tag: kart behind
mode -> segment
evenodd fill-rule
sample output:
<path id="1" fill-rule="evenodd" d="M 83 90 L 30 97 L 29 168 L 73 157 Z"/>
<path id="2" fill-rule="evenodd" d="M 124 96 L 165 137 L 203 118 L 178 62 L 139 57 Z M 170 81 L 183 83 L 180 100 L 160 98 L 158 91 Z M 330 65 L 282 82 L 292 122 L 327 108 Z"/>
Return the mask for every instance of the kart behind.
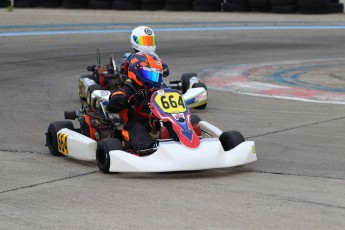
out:
<path id="1" fill-rule="evenodd" d="M 99 50 L 97 50 L 97 65 L 89 66 L 87 68 L 88 71 L 92 72 L 92 74 L 82 75 L 79 79 L 79 97 L 86 100 L 89 105 L 93 102 L 94 98 L 102 94 L 103 96 L 110 95 L 110 92 L 119 89 L 124 83 L 127 78 L 118 72 L 117 68 L 116 63 L 113 56 L 110 56 L 110 62 L 106 65 L 102 65 L 100 62 L 100 57 Z M 163 81 L 163 88 L 172 88 L 181 91 L 186 102 L 189 108 L 202 109 L 206 108 L 208 100 L 208 96 L 207 89 L 206 85 L 200 81 L 200 79 L 196 73 L 185 73 L 181 75 L 181 80 L 171 81 Z M 97 92 L 95 91 L 104 90 L 101 92 Z M 110 91 L 109 93 L 104 91 Z"/>

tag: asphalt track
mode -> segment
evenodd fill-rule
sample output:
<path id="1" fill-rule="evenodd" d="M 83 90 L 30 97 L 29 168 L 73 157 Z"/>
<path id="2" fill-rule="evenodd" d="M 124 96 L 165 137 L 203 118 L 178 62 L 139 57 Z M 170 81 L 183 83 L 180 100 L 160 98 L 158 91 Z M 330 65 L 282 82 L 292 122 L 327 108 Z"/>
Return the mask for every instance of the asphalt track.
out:
<path id="1" fill-rule="evenodd" d="M 322 103 L 312 103 L 307 100 L 290 100 L 277 97 L 277 91 L 271 92 L 271 96 L 257 97 L 232 87 L 231 77 L 247 77 L 249 83 L 274 85 L 278 88 L 287 87 L 326 92 L 330 91 L 327 87 L 343 90 L 345 74 L 343 66 L 345 29 L 319 29 L 318 26 L 345 26 L 343 15 L 317 16 L 287 16 L 256 14 L 234 14 L 141 12 L 144 16 L 134 16 L 129 19 L 124 12 L 65 11 L 17 10 L 12 14 L 0 12 L 0 25 L 59 25 L 78 24 L 77 30 L 87 29 L 90 23 L 110 23 L 117 21 L 124 24 L 114 26 L 128 31 L 141 20 L 148 24 L 154 22 L 153 28 L 169 26 L 157 22 L 173 23 L 168 27 L 186 27 L 186 22 L 194 22 L 200 27 L 215 27 L 236 22 L 240 27 L 263 25 L 273 27 L 281 24 L 314 26 L 313 29 L 266 30 L 265 28 L 250 30 L 161 31 L 157 34 L 159 54 L 170 67 L 173 80 L 185 72 L 200 72 L 206 81 L 210 81 L 209 104 L 206 110 L 195 111 L 199 116 L 224 130 L 240 130 L 247 139 L 256 141 L 258 161 L 248 165 L 229 169 L 157 174 L 115 174 L 105 175 L 99 172 L 95 164 L 51 156 L 45 146 L 44 134 L 50 122 L 63 119 L 63 110 L 78 110 L 80 105 L 77 93 L 78 76 L 86 72 L 86 65 L 96 63 L 95 50 L 100 49 L 104 63 L 111 53 L 120 58 L 124 51 L 128 51 L 128 32 L 92 34 L 88 33 L 32 36 L 2 36 L 0 44 L 1 81 L 0 88 L 1 111 L 0 134 L 0 229 L 9 229 L 196 229 L 344 229 L 345 202 L 344 105 L 322 98 Z M 2 28 L 0 32 L 29 32 L 32 28 L 12 28 Z M 319 67 L 321 62 L 335 64 L 330 68 L 310 68 L 310 65 Z M 334 92 L 341 102 L 343 92 Z M 41 31 L 52 31 L 52 28 L 40 28 Z M 303 71 L 295 70 L 297 64 Z"/>

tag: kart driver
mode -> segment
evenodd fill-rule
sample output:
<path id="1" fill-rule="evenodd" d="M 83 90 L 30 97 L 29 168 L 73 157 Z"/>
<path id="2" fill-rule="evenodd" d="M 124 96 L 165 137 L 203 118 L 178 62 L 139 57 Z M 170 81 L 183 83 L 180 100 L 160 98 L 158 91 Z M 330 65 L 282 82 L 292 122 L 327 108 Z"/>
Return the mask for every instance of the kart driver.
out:
<path id="1" fill-rule="evenodd" d="M 145 113 L 145 109 L 148 110 L 146 114 L 149 114 L 148 102 L 152 93 L 157 89 L 161 88 L 162 82 L 163 69 L 161 60 L 156 55 L 149 53 L 138 52 L 132 54 L 131 57 L 128 68 L 128 78 L 121 89 L 119 89 L 111 94 L 107 108 L 110 112 L 119 113 L 122 120 L 123 120 L 124 126 L 122 130 L 122 135 L 124 139 L 137 154 L 142 155 L 139 150 L 144 150 L 152 148 L 156 146 L 156 141 L 149 133 L 150 129 L 147 116 L 146 118 L 138 115 L 137 109 L 140 108 L 141 112 Z"/>
<path id="2" fill-rule="evenodd" d="M 156 48 L 155 40 L 155 35 L 154 31 L 150 28 L 146 26 L 141 26 L 134 28 L 131 33 L 130 38 L 131 47 L 134 49 L 134 53 L 125 53 L 123 57 L 120 72 L 123 75 L 127 76 L 129 64 L 133 54 L 140 52 L 155 54 Z M 169 76 L 169 70 L 168 66 L 164 63 L 162 63 L 163 67 L 163 76 L 165 77 Z"/>

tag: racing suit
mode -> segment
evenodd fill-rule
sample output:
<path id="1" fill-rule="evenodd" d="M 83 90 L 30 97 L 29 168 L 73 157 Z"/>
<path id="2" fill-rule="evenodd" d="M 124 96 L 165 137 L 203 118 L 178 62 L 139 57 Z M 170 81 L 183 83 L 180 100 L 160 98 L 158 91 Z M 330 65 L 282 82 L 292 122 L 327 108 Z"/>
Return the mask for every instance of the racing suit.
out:
<path id="1" fill-rule="evenodd" d="M 127 79 L 122 88 L 112 93 L 108 104 L 107 108 L 110 112 L 119 113 L 122 120 L 124 124 L 122 131 L 122 135 L 125 141 L 127 141 L 133 150 L 140 155 L 139 150 L 149 149 L 156 146 L 156 141 L 149 133 L 150 127 L 147 118 L 144 118 L 137 115 L 135 108 L 142 107 L 142 113 L 145 109 L 149 110 L 148 101 L 151 93 L 147 93 L 144 97 L 139 100 L 135 98 L 139 90 L 133 82 L 129 79 Z"/>

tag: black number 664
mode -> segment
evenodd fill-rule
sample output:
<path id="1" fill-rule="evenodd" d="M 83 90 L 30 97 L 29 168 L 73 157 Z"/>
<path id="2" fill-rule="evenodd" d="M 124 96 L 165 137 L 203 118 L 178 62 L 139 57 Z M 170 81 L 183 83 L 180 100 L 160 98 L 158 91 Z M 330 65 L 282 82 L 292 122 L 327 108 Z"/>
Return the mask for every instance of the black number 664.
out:
<path id="1" fill-rule="evenodd" d="M 162 96 L 161 98 L 161 102 L 164 109 L 174 108 L 178 108 L 178 106 L 180 106 L 184 108 L 185 108 L 185 106 L 181 95 L 178 96 L 177 102 L 173 99 L 175 99 L 173 95 L 169 95 L 168 98 L 166 96 Z"/>

